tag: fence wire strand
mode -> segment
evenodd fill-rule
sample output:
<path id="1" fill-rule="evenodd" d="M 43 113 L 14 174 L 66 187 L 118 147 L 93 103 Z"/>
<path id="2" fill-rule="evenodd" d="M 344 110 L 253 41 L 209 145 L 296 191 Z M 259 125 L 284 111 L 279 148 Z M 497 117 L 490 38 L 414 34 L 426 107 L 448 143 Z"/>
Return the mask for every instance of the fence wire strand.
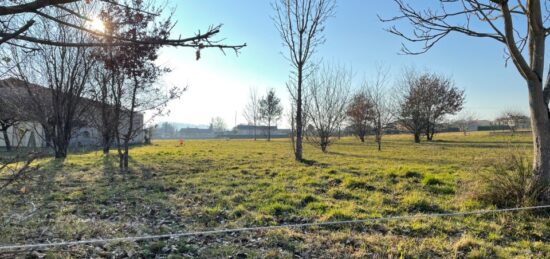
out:
<path id="1" fill-rule="evenodd" d="M 130 241 L 139 241 L 161 239 L 169 239 L 183 237 L 231 233 L 261 231 L 281 229 L 291 229 L 309 227 L 315 227 L 357 224 L 382 221 L 397 220 L 406 220 L 445 217 L 449 217 L 475 215 L 521 211 L 544 209 L 550 208 L 550 205 L 542 205 L 540 206 L 520 207 L 503 209 L 481 210 L 465 212 L 438 213 L 430 214 L 422 214 L 373 218 L 356 220 L 334 221 L 276 225 L 272 226 L 247 227 L 228 229 L 217 229 L 200 231 L 175 233 L 156 235 L 148 235 L 128 237 L 80 240 L 74 241 L 67 241 L 47 243 L 29 244 L 0 245 L 0 251 L 20 250 L 29 249 L 42 249 L 63 246 L 69 246 L 89 244 L 97 244 Z"/>

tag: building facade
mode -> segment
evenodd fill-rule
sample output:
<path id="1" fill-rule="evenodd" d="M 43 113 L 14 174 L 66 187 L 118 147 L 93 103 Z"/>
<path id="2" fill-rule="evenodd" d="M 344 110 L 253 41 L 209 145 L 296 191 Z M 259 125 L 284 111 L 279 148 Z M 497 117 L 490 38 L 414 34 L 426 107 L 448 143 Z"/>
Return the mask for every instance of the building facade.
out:
<path id="1" fill-rule="evenodd" d="M 25 100 L 30 99 L 30 94 L 26 91 L 27 83 L 17 79 L 12 78 L 8 79 L 0 80 L 0 112 L 0 121 L 4 120 L 8 117 L 13 117 L 16 113 L 16 123 L 7 128 L 5 132 L 0 132 L 0 147 L 6 147 L 6 143 L 5 139 L 7 135 L 11 147 L 42 148 L 47 147 L 48 143 L 43 126 L 37 121 L 36 116 L 31 109 L 26 109 Z M 90 147 L 101 146 L 102 138 L 100 129 L 97 123 L 93 123 L 102 117 L 99 108 L 100 104 L 84 97 L 81 102 L 84 112 L 80 118 L 77 118 L 80 124 L 73 129 L 72 135 L 69 146 L 74 147 Z M 144 143 L 145 139 L 144 122 L 144 118 L 142 114 L 138 113 L 134 113 L 134 129 L 138 129 L 131 142 L 133 144 Z M 122 116 L 120 130 L 124 131 L 127 127 L 128 116 Z M 44 87 L 33 85 L 33 87 L 38 88 L 42 95 L 47 94 L 50 89 Z M 7 110 L 5 103 L 11 100 L 13 104 Z M 18 101 L 22 105 L 17 105 Z"/>

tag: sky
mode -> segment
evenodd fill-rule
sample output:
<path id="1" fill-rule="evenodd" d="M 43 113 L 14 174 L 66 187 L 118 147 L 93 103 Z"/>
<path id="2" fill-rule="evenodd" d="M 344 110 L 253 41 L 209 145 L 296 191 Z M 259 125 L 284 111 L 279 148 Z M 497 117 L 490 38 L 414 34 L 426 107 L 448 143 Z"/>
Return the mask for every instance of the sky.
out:
<path id="1" fill-rule="evenodd" d="M 173 31 L 173 36 L 189 36 L 199 31 L 204 31 L 211 25 L 224 24 L 217 39 L 222 39 L 225 44 L 248 44 L 238 55 L 230 51 L 223 53 L 217 49 L 208 49 L 201 52 L 201 59 L 196 61 L 194 49 L 176 48 L 162 48 L 158 63 L 171 68 L 172 72 L 164 76 L 162 83 L 170 86 L 189 87 L 180 99 L 172 101 L 168 106 L 169 114 L 155 119 L 156 123 L 166 121 L 207 125 L 213 117 L 222 117 L 229 127 L 246 122 L 242 114 L 248 98 L 250 88 L 255 87 L 262 96 L 268 89 L 273 88 L 281 99 L 287 114 L 289 106 L 289 96 L 285 86 L 292 68 L 283 54 L 286 50 L 271 17 L 274 13 L 269 0 L 237 0 L 229 1 L 207 0 L 172 0 L 168 5 L 174 8 L 174 17 L 178 22 Z M 528 103 L 526 86 L 513 64 L 505 65 L 503 45 L 491 39 L 470 38 L 462 35 L 452 35 L 444 39 L 426 54 L 418 55 L 400 55 L 402 39 L 385 31 L 391 24 L 379 22 L 378 15 L 388 18 L 397 14 L 397 8 L 392 1 L 354 0 L 339 0 L 336 5 L 335 16 L 327 20 L 325 34 L 326 42 L 317 49 L 314 59 L 318 61 L 333 62 L 352 67 L 355 75 L 354 86 L 358 88 L 362 80 L 372 78 L 380 63 L 389 70 L 389 80 L 386 87 L 390 91 L 403 68 L 412 66 L 420 70 L 427 70 L 451 77 L 459 88 L 464 89 L 466 94 L 465 110 L 472 111 L 481 119 L 492 119 L 505 109 L 515 109 L 527 112 Z M 286 116 L 279 121 L 279 127 L 288 127 L 288 120 Z"/>

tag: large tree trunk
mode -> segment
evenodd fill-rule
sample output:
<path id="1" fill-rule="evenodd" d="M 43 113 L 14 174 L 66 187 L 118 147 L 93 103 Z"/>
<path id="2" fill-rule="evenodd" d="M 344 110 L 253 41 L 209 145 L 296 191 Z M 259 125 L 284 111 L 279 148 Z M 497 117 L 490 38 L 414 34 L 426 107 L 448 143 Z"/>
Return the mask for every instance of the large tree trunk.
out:
<path id="1" fill-rule="evenodd" d="M 365 141 L 365 135 L 364 134 L 360 134 L 359 137 L 360 140 L 363 144 Z"/>
<path id="2" fill-rule="evenodd" d="M 66 158 L 67 156 L 68 145 L 56 145 L 54 149 L 54 153 L 55 158 Z"/>
<path id="3" fill-rule="evenodd" d="M 302 149 L 302 128 L 303 130 L 302 121 L 302 89 L 303 71 L 303 67 L 299 65 L 298 69 L 297 92 L 296 115 L 296 141 L 295 154 L 295 158 L 298 162 L 303 160 Z"/>
<path id="4" fill-rule="evenodd" d="M 533 164 L 533 168 L 538 177 L 537 182 L 543 182 L 550 183 L 550 122 L 548 106 L 545 103 L 542 97 L 543 96 L 542 89 L 542 83 L 537 81 L 532 82 L 528 82 L 529 94 L 529 106 L 530 110 L 533 140 L 534 155 Z"/>
<path id="5" fill-rule="evenodd" d="M 55 134 L 51 134 L 53 135 L 52 142 L 53 140 L 54 154 L 55 158 L 66 158 L 68 153 L 68 149 L 70 142 L 70 135 L 68 136 L 65 134 L 67 133 L 62 130 L 60 130 L 61 126 L 60 126 L 53 130 L 57 133 Z"/>

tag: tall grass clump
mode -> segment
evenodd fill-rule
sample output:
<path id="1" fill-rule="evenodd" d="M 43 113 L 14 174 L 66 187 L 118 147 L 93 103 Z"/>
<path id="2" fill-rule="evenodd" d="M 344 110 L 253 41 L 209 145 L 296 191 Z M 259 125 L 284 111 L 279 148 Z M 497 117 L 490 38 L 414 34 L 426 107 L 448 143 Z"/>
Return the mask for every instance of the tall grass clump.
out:
<path id="1" fill-rule="evenodd" d="M 550 192 L 549 183 L 537 181 L 537 178 L 529 160 L 524 156 L 515 154 L 511 154 L 494 161 L 488 170 L 482 171 L 474 177 L 473 182 L 467 186 L 469 196 L 481 202 L 494 205 L 500 208 L 504 208 L 526 206 L 533 206 L 539 204 L 541 200 L 547 197 Z"/>

